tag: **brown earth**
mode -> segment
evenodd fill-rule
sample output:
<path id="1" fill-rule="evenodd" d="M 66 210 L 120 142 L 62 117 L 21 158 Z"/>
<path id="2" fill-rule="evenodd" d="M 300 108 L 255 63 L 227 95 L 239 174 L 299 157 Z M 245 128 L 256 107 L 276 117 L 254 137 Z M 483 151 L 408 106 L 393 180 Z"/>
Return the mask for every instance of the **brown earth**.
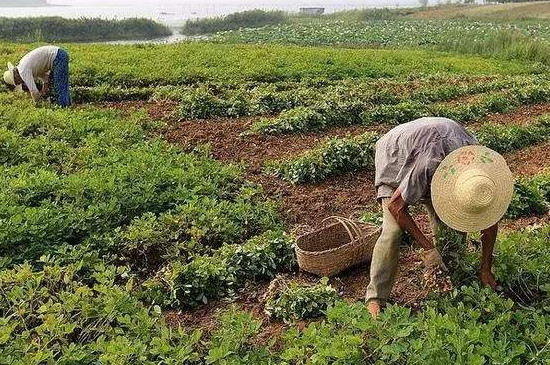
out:
<path id="1" fill-rule="evenodd" d="M 550 140 L 543 143 L 523 149 L 506 154 L 505 158 L 514 176 L 522 177 L 535 175 L 544 171 L 550 167 Z"/>
<path id="2" fill-rule="evenodd" d="M 255 118 L 226 119 L 203 121 L 177 121 L 174 111 L 177 106 L 173 103 L 137 103 L 116 104 L 103 104 L 108 107 L 121 109 L 145 107 L 152 118 L 168 122 L 168 127 L 162 132 L 166 139 L 186 150 L 191 149 L 197 145 L 209 144 L 213 157 L 226 162 L 245 162 L 247 178 L 261 184 L 269 196 L 280 201 L 282 205 L 282 215 L 288 230 L 299 233 L 309 231 L 327 217 L 333 215 L 357 217 L 364 211 L 375 206 L 373 179 L 373 173 L 366 171 L 351 173 L 314 184 L 293 185 L 263 172 L 262 167 L 264 161 L 292 156 L 317 146 L 324 139 L 336 136 L 355 135 L 374 129 L 363 127 L 338 128 L 325 131 L 286 136 L 271 136 L 243 135 Z M 424 286 L 421 261 L 416 251 L 405 246 L 400 257 L 399 270 L 391 297 L 391 301 L 416 309 L 430 292 Z M 247 288 L 233 301 L 264 323 L 259 341 L 267 343 L 271 339 L 278 336 L 287 326 L 280 322 L 270 320 L 263 311 L 262 297 L 270 284 L 266 283 Z M 193 311 L 182 313 L 171 311 L 165 314 L 167 319 L 173 325 L 182 325 L 189 329 L 199 328 L 208 333 L 218 326 L 217 313 L 228 308 L 230 300 L 216 300 Z M 538 172 L 545 166 L 550 166 L 549 142 L 506 155 L 515 175 L 523 176 Z M 341 274 L 330 281 L 346 301 L 362 301 L 369 280 L 367 267 L 359 267 Z M 489 115 L 487 120 L 502 123 L 524 123 L 534 116 L 550 112 L 550 103 L 539 105 L 521 107 L 510 113 Z M 530 217 L 522 220 L 503 223 L 504 230 L 518 229 L 530 225 L 550 222 L 550 217 Z M 430 234 L 426 214 L 415 214 L 423 231 Z M 291 279 L 311 283 L 318 279 L 306 274 L 297 274 Z M 275 346 L 281 346 L 279 339 Z M 305 326 L 307 321 L 299 325 Z"/>
<path id="3" fill-rule="evenodd" d="M 265 161 L 293 156 L 315 147 L 327 139 L 333 137 L 354 136 L 370 131 L 383 131 L 384 127 L 372 127 L 354 126 L 330 129 L 320 132 L 313 132 L 291 135 L 270 136 L 260 135 L 243 135 L 259 117 L 248 118 L 188 121 L 173 123 L 164 134 L 167 140 L 181 146 L 185 149 L 191 149 L 199 144 L 210 144 L 212 156 L 217 159 L 228 162 L 243 162 L 255 169 L 260 168 Z"/>
<path id="4" fill-rule="evenodd" d="M 542 103 L 544 104 L 524 105 L 517 108 L 512 111 L 505 113 L 493 113 L 486 117 L 482 122 L 487 122 L 505 125 L 508 124 L 528 124 L 533 121 L 533 119 L 539 116 L 550 113 L 550 103 Z"/>

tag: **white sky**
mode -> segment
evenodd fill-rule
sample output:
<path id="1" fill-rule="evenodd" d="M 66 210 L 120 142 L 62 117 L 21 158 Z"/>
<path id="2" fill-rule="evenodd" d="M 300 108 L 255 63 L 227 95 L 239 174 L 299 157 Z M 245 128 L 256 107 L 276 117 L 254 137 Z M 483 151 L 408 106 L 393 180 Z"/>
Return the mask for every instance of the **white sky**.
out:
<path id="1" fill-rule="evenodd" d="M 368 6 L 384 4 L 391 5 L 395 5 L 395 0 L 377 0 L 373 1 L 365 0 L 310 0 L 311 4 L 318 4 L 319 6 L 340 4 L 354 6 Z M 136 0 L 48 0 L 51 4 L 76 5 L 132 5 L 136 4 Z M 276 4 L 276 1 L 272 0 L 220 0 L 215 2 L 221 5 L 235 5 L 233 4 L 246 5 L 271 6 Z M 183 4 L 189 5 L 194 4 L 201 4 L 203 0 L 139 0 L 137 3 L 141 5 L 154 5 Z M 402 0 L 399 2 L 403 4 L 405 3 L 414 4 L 418 1 L 410 0 Z"/>

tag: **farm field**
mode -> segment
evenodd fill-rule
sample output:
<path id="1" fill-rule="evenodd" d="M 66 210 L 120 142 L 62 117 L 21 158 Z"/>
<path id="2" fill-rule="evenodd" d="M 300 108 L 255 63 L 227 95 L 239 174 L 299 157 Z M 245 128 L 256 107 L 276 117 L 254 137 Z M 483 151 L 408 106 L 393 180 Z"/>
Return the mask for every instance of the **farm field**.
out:
<path id="1" fill-rule="evenodd" d="M 550 77 L 542 60 L 493 58 L 420 49 L 367 48 L 343 48 L 332 24 L 333 42 L 312 42 L 322 48 L 280 44 L 248 44 L 194 42 L 171 45 L 142 45 L 128 46 L 65 44 L 71 56 L 74 108 L 63 110 L 42 105 L 36 109 L 29 99 L 0 87 L 0 228 L 0 364 L 362 364 L 450 364 L 547 364 L 550 360 L 550 214 Z M 516 178 L 514 198 L 503 225 L 496 247 L 495 273 L 504 290 L 501 294 L 479 287 L 477 276 L 480 258 L 478 236 L 470 237 L 467 247 L 453 247 L 443 253 L 451 269 L 454 289 L 448 294 L 429 293 L 416 247 L 404 241 L 392 303 L 378 320 L 371 320 L 363 301 L 369 274 L 366 265 L 327 280 L 298 272 L 293 247 L 296 236 L 317 226 L 324 217 L 337 214 L 380 225 L 380 214 L 374 200 L 373 146 L 378 137 L 394 126 L 422 116 L 446 116 L 465 124 L 482 143 L 504 154 Z M 36 44 L 0 44 L 0 63 L 14 62 Z M 414 209 L 423 229 L 430 234 L 424 211 Z M 285 40 L 275 43 L 301 43 Z"/>
<path id="2" fill-rule="evenodd" d="M 505 20 L 509 21 L 513 20 L 534 19 L 548 19 L 550 16 L 550 2 L 546 1 L 536 1 L 538 2 L 518 3 L 495 4 L 488 6 L 446 6 L 438 8 L 432 8 L 418 11 L 410 15 L 410 17 L 425 19 L 442 18 L 461 18 L 478 19 Z"/>

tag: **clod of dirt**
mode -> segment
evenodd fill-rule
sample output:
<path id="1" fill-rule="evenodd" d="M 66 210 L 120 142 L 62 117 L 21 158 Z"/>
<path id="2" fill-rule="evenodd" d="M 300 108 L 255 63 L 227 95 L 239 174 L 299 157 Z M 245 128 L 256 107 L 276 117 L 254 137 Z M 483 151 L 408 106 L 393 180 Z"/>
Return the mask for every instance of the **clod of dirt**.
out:
<path id="1" fill-rule="evenodd" d="M 451 291 L 454 287 L 449 275 L 448 277 L 440 268 L 436 267 L 428 270 L 422 275 L 425 281 L 426 287 L 428 290 L 439 293 L 445 293 Z"/>

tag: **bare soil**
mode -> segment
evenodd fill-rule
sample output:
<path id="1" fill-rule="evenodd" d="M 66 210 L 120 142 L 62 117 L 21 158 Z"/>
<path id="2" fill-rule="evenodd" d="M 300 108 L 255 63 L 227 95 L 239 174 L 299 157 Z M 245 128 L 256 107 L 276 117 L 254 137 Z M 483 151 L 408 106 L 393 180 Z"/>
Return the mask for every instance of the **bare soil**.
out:
<path id="1" fill-rule="evenodd" d="M 354 126 L 330 129 L 320 132 L 311 132 L 299 134 L 274 136 L 256 135 L 243 135 L 258 118 L 252 117 L 248 118 L 189 121 L 173 123 L 164 134 L 167 140 L 181 146 L 185 149 L 191 149 L 198 144 L 209 144 L 213 157 L 220 160 L 230 162 L 243 162 L 257 170 L 266 160 L 282 159 L 290 156 L 294 156 L 317 146 L 322 142 L 333 137 L 354 136 L 370 131 L 384 131 L 385 127 L 374 127 Z"/>
<path id="2" fill-rule="evenodd" d="M 505 125 L 510 124 L 519 124 L 523 125 L 528 124 L 533 121 L 533 119 L 539 116 L 550 113 L 550 103 L 542 103 L 544 104 L 524 105 L 519 107 L 509 112 L 505 113 L 492 113 L 482 121 Z"/>
<path id="3" fill-rule="evenodd" d="M 362 127 L 337 128 L 325 131 L 286 136 L 274 136 L 242 135 L 256 119 L 249 118 L 191 121 L 178 121 L 175 113 L 176 103 L 150 103 L 136 102 L 132 103 L 103 103 L 105 107 L 123 109 L 145 107 L 152 118 L 168 122 L 168 127 L 162 133 L 167 140 L 188 150 L 198 145 L 209 144 L 213 158 L 232 163 L 246 163 L 246 178 L 262 185 L 268 195 L 281 202 L 282 215 L 288 230 L 297 233 L 308 231 L 319 225 L 323 218 L 333 215 L 339 215 L 355 218 L 360 216 L 361 212 L 376 205 L 373 173 L 366 171 L 354 172 L 315 184 L 293 185 L 263 172 L 262 167 L 265 161 L 284 158 L 298 154 L 315 147 L 322 141 L 335 136 L 356 135 L 371 130 L 384 131 L 384 127 L 377 129 Z M 262 297 L 270 284 L 266 283 L 247 288 L 231 301 L 225 300 L 214 301 L 189 312 L 170 311 L 166 313 L 167 321 L 175 326 L 182 325 L 189 329 L 200 328 L 207 334 L 218 326 L 217 314 L 230 306 L 232 301 L 264 322 L 259 342 L 267 343 L 274 338 L 279 338 L 274 346 L 282 346 L 279 334 L 288 326 L 280 322 L 271 320 L 264 314 Z M 401 251 L 399 269 L 391 296 L 391 301 L 416 309 L 431 291 L 424 286 L 422 263 L 416 251 L 408 246 Z M 520 176 L 531 175 L 550 165 L 550 142 L 506 155 L 514 174 Z M 369 281 L 368 264 L 347 271 L 331 279 L 331 283 L 346 301 L 362 301 Z M 485 120 L 499 123 L 526 123 L 534 116 L 550 112 L 550 103 L 522 107 L 510 113 L 489 115 Z M 550 216 L 528 218 L 503 224 L 504 230 L 514 230 L 529 226 L 550 222 Z M 419 213 L 415 216 L 422 230 L 427 234 L 431 234 L 426 214 Z M 317 278 L 300 272 L 291 279 L 306 282 L 316 282 Z M 303 322 L 298 325 L 303 328 L 308 322 Z"/>
<path id="4" fill-rule="evenodd" d="M 505 158 L 514 176 L 522 177 L 535 175 L 544 171 L 550 168 L 550 141 L 549 141 L 523 149 L 506 154 Z"/>

